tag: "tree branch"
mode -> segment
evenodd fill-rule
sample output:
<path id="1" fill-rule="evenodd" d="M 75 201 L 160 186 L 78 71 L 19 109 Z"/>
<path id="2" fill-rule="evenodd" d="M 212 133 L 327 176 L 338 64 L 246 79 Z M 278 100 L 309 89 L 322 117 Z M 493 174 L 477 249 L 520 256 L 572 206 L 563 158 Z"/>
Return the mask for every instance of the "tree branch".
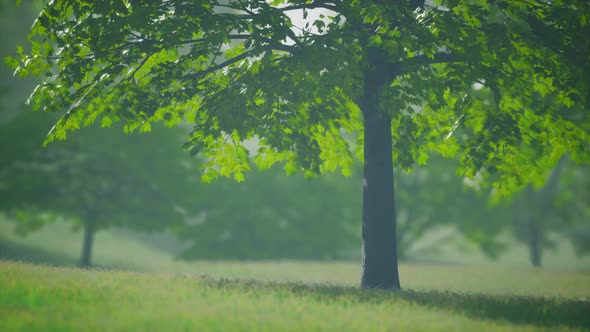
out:
<path id="1" fill-rule="evenodd" d="M 334 12 L 338 12 L 338 9 L 336 5 L 334 5 L 327 3 L 311 3 L 309 4 L 304 4 L 289 6 L 278 8 L 277 9 L 284 12 L 287 11 L 303 9 L 309 9 L 322 8 L 334 11 Z"/>
<path id="2" fill-rule="evenodd" d="M 264 38 L 262 39 L 275 49 L 288 52 L 293 52 L 294 46 L 279 43 L 275 43 L 270 39 Z M 253 36 L 249 34 L 230 34 L 226 37 L 231 40 L 247 40 Z M 180 45 L 203 42 L 206 39 L 191 39 L 178 42 L 177 45 Z"/>
<path id="3" fill-rule="evenodd" d="M 329 3 L 331 2 L 317 2 L 319 3 L 302 4 L 290 6 L 282 7 L 271 7 L 282 12 L 304 9 L 311 9 L 322 8 L 330 10 L 338 13 L 338 7 L 334 4 Z M 248 14 L 238 13 L 219 13 L 219 15 L 229 15 L 240 18 L 251 19 L 259 15 L 259 14 L 249 10 L 241 8 L 232 7 L 228 5 L 224 5 L 216 4 L 215 6 L 225 7 L 230 8 L 241 11 Z"/>
<path id="4" fill-rule="evenodd" d="M 185 75 L 180 78 L 182 79 L 194 79 L 208 74 L 224 68 L 232 64 L 242 60 L 246 58 L 252 54 L 253 50 L 250 50 L 235 57 L 219 64 L 208 68 L 204 70 L 194 73 Z"/>
<path id="5" fill-rule="evenodd" d="M 436 53 L 432 59 L 427 57 L 426 55 L 420 55 L 407 59 L 394 63 L 388 63 L 383 70 L 384 73 L 381 77 L 383 83 L 392 81 L 395 77 L 403 72 L 408 68 L 423 65 L 427 65 L 439 63 L 454 62 L 460 61 L 453 54 L 447 53 Z"/>
<path id="6" fill-rule="evenodd" d="M 509 15 L 508 15 L 504 9 L 499 3 L 497 0 L 494 0 L 494 2 L 501 12 L 505 17 L 508 21 L 512 21 L 512 20 Z"/>
<path id="7" fill-rule="evenodd" d="M 420 55 L 407 59 L 401 61 L 396 64 L 401 67 L 408 67 L 412 66 L 433 64 L 440 63 L 456 62 L 460 60 L 452 54 L 448 53 L 436 53 L 432 59 L 429 58 L 425 55 Z"/>
<path id="8" fill-rule="evenodd" d="M 128 77 L 134 82 L 136 82 L 135 77 L 135 75 L 144 65 L 155 53 L 151 53 L 147 55 L 136 68 L 132 71 Z"/>
<path id="9" fill-rule="evenodd" d="M 252 16 L 256 15 L 257 14 L 245 8 L 237 8 L 233 6 L 224 4 L 219 4 L 221 3 L 217 2 L 213 5 L 219 7 L 227 8 L 235 10 L 244 12 Z M 222 13 L 225 14 L 232 14 L 230 13 Z"/>

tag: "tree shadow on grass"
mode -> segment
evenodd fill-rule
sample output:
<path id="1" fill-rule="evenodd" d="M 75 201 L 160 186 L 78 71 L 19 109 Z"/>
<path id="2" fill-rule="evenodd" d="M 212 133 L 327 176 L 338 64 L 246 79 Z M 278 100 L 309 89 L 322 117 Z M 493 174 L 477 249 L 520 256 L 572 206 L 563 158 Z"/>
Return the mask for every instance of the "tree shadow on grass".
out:
<path id="1" fill-rule="evenodd" d="M 573 328 L 590 328 L 590 301 L 579 299 L 538 297 L 517 295 L 498 295 L 452 292 L 404 290 L 400 295 L 404 299 L 424 306 L 440 308 L 466 314 L 467 316 L 485 319 L 501 320 L 517 324 L 528 324 L 546 327 L 552 327 L 567 326 Z"/>
<path id="2" fill-rule="evenodd" d="M 24 245 L 2 238 L 0 238 L 0 259 L 4 260 L 19 261 L 38 264 L 45 264 L 55 266 L 69 267 L 77 265 L 77 261 L 73 258 L 62 254 L 53 253 L 48 251 Z"/>
<path id="3" fill-rule="evenodd" d="M 61 253 L 57 253 L 37 248 L 22 244 L 0 237 L 0 260 L 4 260 L 47 265 L 58 267 L 79 267 L 79 258 L 66 255 Z M 93 264 L 89 269 L 112 269 L 129 270 L 128 266 L 113 264 Z"/>
<path id="4" fill-rule="evenodd" d="M 472 318 L 488 320 L 497 320 L 519 325 L 531 325 L 548 328 L 567 327 L 578 329 L 590 329 L 590 300 L 586 299 L 557 298 L 514 295 L 498 295 L 444 291 L 432 291 L 404 290 L 399 292 L 372 290 L 365 290 L 357 288 L 327 285 L 313 285 L 290 282 L 264 282 L 253 280 L 227 279 L 219 279 L 207 277 L 198 277 L 209 285 L 217 287 L 233 287 L 251 290 L 256 289 L 263 291 L 285 291 L 298 295 L 309 296 L 317 300 L 329 302 L 341 300 L 350 300 L 367 303 L 377 303 L 403 301 L 407 301 L 430 308 L 437 308 L 465 315 Z"/>

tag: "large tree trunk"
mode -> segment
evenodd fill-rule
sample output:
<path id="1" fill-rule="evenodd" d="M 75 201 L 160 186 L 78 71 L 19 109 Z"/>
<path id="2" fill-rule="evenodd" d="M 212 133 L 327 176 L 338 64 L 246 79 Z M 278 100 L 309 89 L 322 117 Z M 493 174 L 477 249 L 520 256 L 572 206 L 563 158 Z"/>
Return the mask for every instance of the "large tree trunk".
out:
<path id="1" fill-rule="evenodd" d="M 80 262 L 80 267 L 85 268 L 89 268 L 91 265 L 92 249 L 95 231 L 94 222 L 91 218 L 86 218 L 84 225 L 84 230 L 83 245 Z"/>
<path id="2" fill-rule="evenodd" d="M 370 88 L 366 88 L 363 102 L 361 106 L 364 118 L 364 168 L 362 234 L 362 276 L 361 287 L 366 288 L 391 289 L 400 289 L 396 242 L 396 224 L 394 202 L 391 120 L 390 116 L 378 111 L 377 92 Z"/>

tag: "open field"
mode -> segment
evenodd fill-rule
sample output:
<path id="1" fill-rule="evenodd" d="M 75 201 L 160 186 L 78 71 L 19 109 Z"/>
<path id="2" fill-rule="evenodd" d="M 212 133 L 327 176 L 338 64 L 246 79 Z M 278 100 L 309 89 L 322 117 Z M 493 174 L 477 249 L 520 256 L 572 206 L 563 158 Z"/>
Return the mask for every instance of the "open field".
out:
<path id="1" fill-rule="evenodd" d="M 456 290 L 469 290 L 473 276 L 468 276 L 462 268 L 450 269 L 444 274 L 435 273 L 441 271 L 416 267 L 403 271 L 406 276 L 406 290 L 401 293 L 363 291 L 353 287 L 186 276 L 156 273 L 121 272 L 102 270 L 84 270 L 0 261 L 0 331 L 82 331 L 87 330 L 136 331 L 234 331 L 245 330 L 268 331 L 384 331 L 401 330 L 424 331 L 466 331 L 483 330 L 490 331 L 535 330 L 542 328 L 565 330 L 584 330 L 590 327 L 590 274 L 576 272 L 564 273 L 549 272 L 541 278 L 533 271 L 499 271 L 494 275 L 501 280 L 518 276 L 511 284 L 503 283 L 504 293 L 519 293 L 532 279 L 540 283 L 537 293 L 529 286 L 528 296 L 491 294 L 485 291 L 473 292 L 414 289 L 410 280 L 421 280 L 414 285 L 429 284 L 434 289 L 442 285 L 435 280 L 443 279 Z M 282 266 L 296 275 L 301 272 L 292 269 L 307 267 L 302 266 Z M 490 282 L 489 278 L 476 281 L 481 287 Z M 333 273 L 331 263 L 322 268 Z M 258 267 L 261 273 L 272 265 Z"/>
<path id="2" fill-rule="evenodd" d="M 95 259 L 100 268 L 88 271 L 65 267 L 61 268 L 0 261 L 0 330 L 17 331 L 46 330 L 66 331 L 71 330 L 224 330 L 342 330 L 359 331 L 418 330 L 432 331 L 465 330 L 502 330 L 550 328 L 579 330 L 590 328 L 590 273 L 581 260 L 573 259 L 570 254 L 568 269 L 535 269 L 506 262 L 494 263 L 484 261 L 477 265 L 465 265 L 477 255 L 470 253 L 463 256 L 447 254 L 446 261 L 454 259 L 463 264 L 401 264 L 400 271 L 404 292 L 400 294 L 360 291 L 357 287 L 360 274 L 360 262 L 299 262 L 293 261 L 271 262 L 181 262 L 173 260 L 170 255 L 121 234 L 105 232 L 97 237 Z M 57 224 L 25 238 L 13 236 L 11 226 L 5 222 L 0 224 L 0 257 L 16 257 L 40 263 L 66 266 L 76 264 L 80 245 L 79 234 L 71 232 L 67 226 Z M 111 269 L 119 269 L 151 272 L 145 273 L 116 271 Z"/>
<path id="3" fill-rule="evenodd" d="M 525 254 L 516 249 L 498 263 L 486 260 L 474 251 L 460 252 L 455 249 L 443 250 L 439 263 L 401 263 L 400 270 L 402 287 L 420 290 L 441 290 L 477 292 L 492 294 L 511 294 L 543 296 L 590 297 L 590 257 L 577 258 L 565 247 L 547 255 L 548 268 L 536 269 L 528 266 Z M 151 247 L 136 239 L 116 232 L 102 232 L 97 235 L 93 262 L 100 268 L 131 271 L 165 273 L 189 276 L 206 276 L 226 278 L 236 278 L 286 282 L 323 283 L 353 287 L 359 285 L 361 265 L 359 261 L 341 262 L 310 262 L 288 261 L 254 262 L 224 261 L 177 261 L 167 252 Z M 51 225 L 26 237 L 22 238 L 12 233 L 12 225 L 0 219 L 0 260 L 19 260 L 59 266 L 76 266 L 81 245 L 81 235 L 71 231 L 69 226 L 62 224 Z"/>
<path id="4" fill-rule="evenodd" d="M 268 262 L 181 262 L 173 260 L 169 254 L 128 236 L 114 232 L 99 233 L 96 243 L 95 260 L 99 268 L 87 271 L 69 267 L 77 262 L 81 236 L 64 225 L 54 225 L 23 239 L 14 235 L 10 224 L 0 221 L 0 331 L 72 331 L 95 330 L 124 331 L 176 331 L 180 330 L 213 331 L 237 331 L 241 330 L 274 331 L 290 330 L 303 331 L 377 331 L 410 330 L 414 331 L 533 330 L 544 328 L 563 330 L 590 330 L 590 272 L 583 261 L 562 250 L 552 254 L 568 263 L 565 269 L 536 269 L 509 261 L 496 263 L 485 261 L 467 265 L 476 255 L 447 251 L 440 263 L 401 264 L 400 270 L 403 293 L 390 293 L 359 290 L 360 262 L 304 262 L 290 261 Z M 13 258 L 23 259 L 41 264 L 35 265 L 5 260 Z"/>

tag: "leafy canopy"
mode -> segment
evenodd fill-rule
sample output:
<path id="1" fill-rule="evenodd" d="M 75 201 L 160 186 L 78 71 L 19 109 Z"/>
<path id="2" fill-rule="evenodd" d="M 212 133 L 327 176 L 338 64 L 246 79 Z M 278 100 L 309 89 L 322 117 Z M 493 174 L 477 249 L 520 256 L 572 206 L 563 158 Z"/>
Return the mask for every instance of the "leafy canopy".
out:
<path id="1" fill-rule="evenodd" d="M 32 27 L 30 52 L 19 48 L 20 58 L 7 60 L 21 77 L 32 74 L 44 77 L 29 100 L 37 107 L 52 112 L 65 112 L 47 140 L 66 139 L 67 132 L 100 121 L 103 127 L 123 119 L 126 131 L 149 131 L 152 123 L 161 121 L 170 126 L 186 121 L 195 126 L 187 141 L 187 148 L 206 157 L 204 180 L 232 175 L 239 181 L 251 167 L 248 144 L 258 147 L 254 162 L 263 169 L 282 161 L 288 173 L 304 170 L 307 175 L 336 170 L 349 175 L 354 154 L 343 132 L 354 133 L 362 147 L 362 119 L 359 107 L 366 84 L 377 91 L 380 102 L 378 111 L 391 113 L 395 160 L 402 168 L 427 161 L 429 150 L 461 158 L 461 174 L 472 177 L 499 174 L 494 180 L 501 192 L 515 191 L 535 179 L 539 179 L 569 150 L 577 162 L 589 162 L 590 121 L 586 111 L 590 94 L 586 78 L 590 70 L 589 9 L 588 1 L 456 0 L 417 1 L 299 0 L 275 0 L 270 2 L 250 0 L 148 0 L 74 1 L 60 0 L 47 4 Z M 378 73 L 367 83 L 368 73 Z"/>

